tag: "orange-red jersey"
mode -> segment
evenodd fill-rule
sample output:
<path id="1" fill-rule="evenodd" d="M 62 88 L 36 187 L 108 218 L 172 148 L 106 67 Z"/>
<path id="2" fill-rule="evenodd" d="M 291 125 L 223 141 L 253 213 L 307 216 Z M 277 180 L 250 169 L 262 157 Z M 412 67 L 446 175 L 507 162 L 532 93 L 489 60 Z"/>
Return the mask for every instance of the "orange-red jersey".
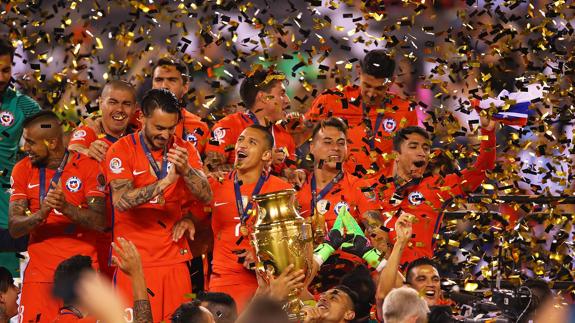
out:
<path id="1" fill-rule="evenodd" d="M 395 239 L 394 225 L 401 210 L 405 212 L 413 214 L 416 218 L 413 224 L 413 234 L 410 242 L 405 250 L 401 259 L 401 263 L 410 262 L 421 257 L 433 257 L 433 251 L 434 235 L 438 233 L 442 222 L 442 211 L 447 203 L 456 197 L 465 196 L 467 192 L 471 192 L 479 187 L 486 177 L 485 171 L 495 168 L 496 144 L 495 131 L 482 131 L 482 135 L 487 136 L 486 140 L 481 141 L 479 154 L 474 165 L 458 173 L 448 175 L 444 177 L 437 175 L 422 178 L 420 181 L 414 181 L 407 184 L 398 193 L 398 187 L 392 179 L 386 184 L 376 183 L 374 185 L 378 200 L 384 212 L 389 212 L 394 215 L 386 220 L 385 225 L 390 231 L 390 238 Z"/>
<path id="2" fill-rule="evenodd" d="M 199 153 L 203 155 L 210 133 L 209 128 L 205 122 L 201 121 L 200 117 L 188 111 L 184 108 L 182 111 L 182 121 L 177 125 L 175 135 L 181 138 L 185 141 L 192 142 Z"/>
<path id="3" fill-rule="evenodd" d="M 343 171 L 341 178 L 333 184 L 331 188 L 325 194 L 321 194 L 324 188 L 316 188 L 316 208 L 313 212 L 319 212 L 324 214 L 326 227 L 324 232 L 328 232 L 333 226 L 341 207 L 347 207 L 353 217 L 360 223 L 362 216 L 366 211 L 373 210 L 379 210 L 379 206 L 374 201 L 367 198 L 360 188 L 368 186 L 367 182 Z M 297 193 L 297 197 L 300 208 L 300 215 L 304 217 L 309 217 L 312 213 L 312 190 L 314 178 L 312 171 L 312 175 L 308 176 L 305 183 Z"/>
<path id="4" fill-rule="evenodd" d="M 163 194 L 154 198 L 149 201 L 124 212 L 115 209 L 114 216 L 113 236 L 121 236 L 133 242 L 141 254 L 142 262 L 145 267 L 162 266 L 179 263 L 192 259 L 189 250 L 185 237 L 174 243 L 171 237 L 172 228 L 176 222 L 182 218 L 182 204 L 191 194 L 181 176 L 177 182 L 167 187 Z M 109 148 L 106 158 L 106 169 L 108 185 L 112 180 L 125 179 L 132 181 L 134 188 L 140 188 L 152 184 L 158 180 L 147 158 L 140 140 L 141 131 L 120 139 Z M 202 164 L 198 153 L 192 143 L 186 142 L 177 136 L 173 136 L 173 142 L 179 146 L 187 148 L 189 157 L 188 161 L 191 167 L 202 170 Z M 157 165 L 162 166 L 162 151 L 152 151 L 151 153 Z M 173 167 L 169 162 L 168 168 Z"/>
<path id="5" fill-rule="evenodd" d="M 80 145 L 86 148 L 90 147 L 91 143 L 97 140 L 102 140 L 110 146 L 118 140 L 118 139 L 110 135 L 104 134 L 106 133 L 100 134 L 96 133 L 91 127 L 83 125 L 85 126 L 80 126 L 75 129 L 70 139 L 69 145 L 73 145 L 75 144 Z M 128 134 L 132 133 L 133 128 L 129 125 L 127 131 Z"/>
<path id="6" fill-rule="evenodd" d="M 82 323 L 95 323 L 99 321 L 95 318 L 90 316 L 81 318 L 76 315 L 75 313 L 69 310 L 62 309 L 58 315 L 52 322 L 55 323 L 77 323 L 75 322 Z"/>
<path id="7" fill-rule="evenodd" d="M 315 99 L 310 110 L 306 114 L 306 119 L 315 122 L 332 116 L 341 118 L 346 121 L 349 127 L 347 136 L 348 142 L 348 158 L 344 166 L 345 170 L 358 177 L 378 177 L 382 175 L 389 175 L 389 167 L 391 163 L 391 153 L 393 149 L 393 138 L 396 131 L 407 126 L 417 125 L 417 113 L 410 108 L 410 102 L 389 92 L 387 103 L 382 107 L 366 106 L 362 103 L 360 87 L 355 85 L 346 86 L 342 91 L 335 89 L 327 90 Z"/>
<path id="8" fill-rule="evenodd" d="M 213 272 L 221 274 L 238 274 L 247 273 L 256 276 L 253 272 L 247 271 L 240 262 L 238 264 L 238 258 L 233 251 L 243 249 L 247 250 L 251 248 L 249 241 L 250 239 L 246 237 L 238 245 L 237 243 L 242 235 L 240 231 L 240 216 L 237 208 L 235 191 L 234 186 L 234 172 L 228 174 L 222 182 L 215 180 L 210 181 L 214 198 L 211 203 L 212 213 L 212 228 L 214 236 L 213 267 Z M 293 188 L 290 184 L 271 174 L 264 183 L 260 190 L 259 194 L 263 194 Z M 256 186 L 256 182 L 249 184 L 244 184 L 240 186 L 243 208 L 247 207 Z M 237 281 L 231 283 L 237 283 Z"/>
<path id="9" fill-rule="evenodd" d="M 59 263 L 75 255 L 79 254 L 92 257 L 94 264 L 97 264 L 96 251 L 93 241 L 96 232 L 74 223 L 67 217 L 58 211 L 52 210 L 45 222 L 34 229 L 30 234 L 28 249 L 30 260 L 25 272 L 25 282 L 41 282 L 52 283 L 55 270 Z M 64 168 L 59 182 L 63 190 L 66 202 L 78 207 L 87 208 L 89 199 L 95 197 L 105 197 L 104 190 L 105 182 L 99 170 L 98 162 L 79 153 L 71 152 L 68 157 L 68 161 Z M 27 156 L 15 165 L 12 174 L 12 189 L 11 202 L 23 199 L 27 200 L 29 210 L 33 213 L 40 209 L 40 198 L 41 172 L 45 172 L 44 180 L 45 192 L 48 192 L 50 181 L 57 171 L 50 169 L 34 167 Z"/>
<path id="10" fill-rule="evenodd" d="M 210 139 L 206 148 L 206 152 L 216 152 L 226 156 L 228 164 L 233 164 L 235 160 L 235 145 L 238 138 L 242 131 L 249 126 L 255 123 L 254 116 L 249 112 L 238 112 L 230 115 L 222 119 L 214 125 L 212 132 L 212 138 Z M 281 125 L 275 124 L 271 129 L 275 142 L 275 149 L 283 149 L 286 154 L 286 161 L 279 167 L 274 167 L 275 172 L 281 171 L 286 165 L 295 160 L 295 143 L 290 133 Z"/>

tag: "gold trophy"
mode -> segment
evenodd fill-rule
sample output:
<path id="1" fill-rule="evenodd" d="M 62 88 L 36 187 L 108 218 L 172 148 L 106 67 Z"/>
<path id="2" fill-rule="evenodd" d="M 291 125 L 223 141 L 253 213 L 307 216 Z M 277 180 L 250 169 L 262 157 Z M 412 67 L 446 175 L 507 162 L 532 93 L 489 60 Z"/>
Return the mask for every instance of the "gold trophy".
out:
<path id="1" fill-rule="evenodd" d="M 292 263 L 295 270 L 304 270 L 307 279 L 311 274 L 313 258 L 313 246 L 311 225 L 301 217 L 295 207 L 295 190 L 290 189 L 254 196 L 252 200 L 256 203 L 257 219 L 251 235 L 251 242 L 255 249 L 258 261 L 257 269 L 264 273 L 269 282 L 269 275 L 278 276 Z M 297 320 L 303 318 L 302 308 L 304 304 L 299 298 L 300 289 L 292 291 L 289 295 L 289 301 L 284 307 L 291 320 Z"/>

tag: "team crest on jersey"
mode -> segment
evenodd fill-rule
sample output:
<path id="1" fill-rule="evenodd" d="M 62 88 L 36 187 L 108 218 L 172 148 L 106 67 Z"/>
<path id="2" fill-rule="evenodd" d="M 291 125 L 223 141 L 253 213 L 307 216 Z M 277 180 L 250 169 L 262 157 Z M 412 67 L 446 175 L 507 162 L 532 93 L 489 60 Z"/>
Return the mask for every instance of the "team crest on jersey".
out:
<path id="1" fill-rule="evenodd" d="M 397 124 L 395 120 L 391 118 L 388 118 L 383 121 L 383 128 L 386 132 L 390 133 L 396 130 Z"/>
<path id="2" fill-rule="evenodd" d="M 226 130 L 224 128 L 220 127 L 219 127 L 213 130 L 213 140 L 221 143 L 223 140 L 226 134 Z"/>
<path id="3" fill-rule="evenodd" d="M 408 196 L 408 201 L 413 205 L 420 205 L 424 200 L 423 194 L 421 192 L 415 191 L 413 192 L 411 192 Z"/>
<path id="4" fill-rule="evenodd" d="M 15 119 L 13 114 L 11 112 L 7 111 L 1 111 L 0 114 L 0 124 L 1 122 L 2 126 L 7 127 L 11 126 L 14 122 Z"/>
<path id="5" fill-rule="evenodd" d="M 80 179 L 76 177 L 72 176 L 74 177 L 71 177 L 67 180 L 65 185 L 67 189 L 71 192 L 77 192 L 81 189 L 82 183 Z"/>
<path id="6" fill-rule="evenodd" d="M 115 174 L 118 174 L 122 172 L 123 170 L 122 165 L 122 161 L 118 158 L 115 157 L 110 160 L 109 167 L 111 172 Z"/>
<path id="7" fill-rule="evenodd" d="M 83 139 L 86 135 L 87 134 L 85 130 L 81 129 L 79 130 L 77 130 L 73 133 L 72 138 L 75 140 L 79 140 Z"/>
<path id="8" fill-rule="evenodd" d="M 197 143 L 197 138 L 194 133 L 186 133 L 184 136 L 184 140 L 190 142 L 192 142 L 195 146 Z"/>
<path id="9" fill-rule="evenodd" d="M 336 204 L 334 208 L 334 211 L 336 215 L 337 216 L 342 208 L 345 207 L 349 212 L 349 204 L 348 206 L 347 202 L 341 201 Z"/>
<path id="10" fill-rule="evenodd" d="M 328 200 L 322 199 L 316 203 L 316 208 L 318 213 L 321 214 L 325 214 L 329 209 L 330 204 Z"/>

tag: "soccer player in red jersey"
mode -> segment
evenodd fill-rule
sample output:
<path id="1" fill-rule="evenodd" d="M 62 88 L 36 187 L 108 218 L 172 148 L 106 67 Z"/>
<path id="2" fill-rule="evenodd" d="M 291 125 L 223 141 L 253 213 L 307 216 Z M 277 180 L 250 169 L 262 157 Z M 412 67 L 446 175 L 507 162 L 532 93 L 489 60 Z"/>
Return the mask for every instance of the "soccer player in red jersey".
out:
<path id="1" fill-rule="evenodd" d="M 346 163 L 344 164 L 345 170 L 359 177 L 376 177 L 389 174 L 391 162 L 392 142 L 394 133 L 403 127 L 417 125 L 417 113 L 411 108 L 408 100 L 388 91 L 394 80 L 395 61 L 383 50 L 372 50 L 365 56 L 360 65 L 359 74 L 360 84 L 347 86 L 340 90 L 336 88 L 327 90 L 315 99 L 310 110 L 306 114 L 306 119 L 314 124 L 331 116 L 339 117 L 347 121 L 349 129 L 347 136 L 349 143 L 349 153 Z"/>
<path id="2" fill-rule="evenodd" d="M 212 171 L 222 170 L 226 171 L 231 169 L 236 156 L 234 149 L 237 139 L 244 129 L 253 124 L 259 125 L 270 126 L 275 144 L 273 152 L 272 167 L 274 174 L 283 176 L 284 170 L 290 171 L 286 162 L 295 158 L 295 143 L 292 137 L 284 127 L 276 123 L 286 117 L 285 111 L 288 107 L 289 101 L 284 83 L 285 75 L 269 70 L 260 70 L 249 76 L 241 83 L 240 94 L 247 109 L 247 112 L 237 112 L 222 119 L 212 127 L 212 136 L 206 148 L 205 164 Z"/>
<path id="3" fill-rule="evenodd" d="M 267 165 L 271 162 L 274 139 L 271 133 L 264 127 L 260 125 L 251 125 L 241 132 L 234 147 L 235 155 L 235 170 L 226 175 L 221 182 L 215 180 L 211 183 L 214 196 L 212 206 L 212 227 L 214 238 L 213 272 L 210 282 L 210 292 L 224 292 L 231 295 L 238 305 L 238 311 L 241 311 L 258 287 L 256 275 L 252 268 L 255 258 L 247 236 L 246 222 L 249 218 L 252 205 L 249 201 L 253 195 L 262 194 L 292 188 L 291 185 L 266 171 Z"/>
<path id="4" fill-rule="evenodd" d="M 182 119 L 176 128 L 175 135 L 186 141 L 192 142 L 200 154 L 203 155 L 210 134 L 208 125 L 202 121 L 200 117 L 187 110 L 185 100 L 185 96 L 189 89 L 190 84 L 189 75 L 189 71 L 187 65 L 178 59 L 171 57 L 160 58 L 153 69 L 152 84 L 152 89 L 159 89 L 163 88 L 169 90 L 179 99 L 182 113 Z"/>
<path id="5" fill-rule="evenodd" d="M 67 151 L 64 146 L 62 129 L 58 118 L 52 111 L 42 111 L 26 120 L 24 124 L 24 150 L 29 156 L 16 164 L 12 174 L 12 193 L 9 212 L 9 231 L 14 238 L 30 234 L 28 250 L 30 261 L 24 273 L 20 312 L 22 322 L 50 322 L 58 314 L 59 302 L 52 297 L 52 285 L 54 270 L 60 262 L 74 255 L 80 254 L 91 257 L 93 263 L 97 264 L 96 248 L 93 243 L 95 230 L 103 230 L 105 223 L 104 181 L 97 161 L 78 153 Z"/>
<path id="6" fill-rule="evenodd" d="M 486 171 L 491 170 L 495 167 L 496 149 L 496 122 L 482 115 L 480 123 L 481 127 L 481 143 L 478 157 L 474 165 L 460 172 L 446 175 L 438 174 L 424 175 L 429 162 L 430 148 L 430 135 L 421 127 L 407 127 L 399 131 L 394 139 L 394 148 L 398 156 L 395 162 L 392 178 L 375 180 L 372 186 L 382 209 L 388 216 L 384 225 L 390 229 L 390 238 L 395 238 L 393 227 L 398 215 L 403 211 L 414 215 L 413 224 L 413 236 L 406 248 L 401 259 L 401 263 L 409 262 L 421 257 L 433 257 L 433 249 L 434 235 L 438 233 L 442 220 L 442 212 L 446 204 L 454 198 L 463 196 L 476 190 L 486 178 Z M 378 222 L 374 217 L 373 222 Z"/>
<path id="7" fill-rule="evenodd" d="M 373 198 L 369 198 L 361 191 L 361 187 L 365 187 L 369 185 L 367 181 L 357 178 L 341 168 L 347 153 L 346 125 L 340 118 L 332 117 L 318 123 L 313 131 L 310 147 L 310 152 L 313 157 L 314 165 L 313 171 L 297 194 L 301 215 L 305 217 L 311 217 L 314 231 L 318 233 L 316 243 L 322 242 L 324 237 L 332 229 L 341 209 L 345 207 L 358 222 L 366 219 L 379 218 L 381 214 L 379 207 Z M 361 258 L 363 254 L 357 256 L 352 253 L 339 252 L 334 256 L 330 257 L 328 261 L 324 263 L 320 272 L 321 290 L 326 290 L 339 282 L 339 277 L 359 263 L 364 262 Z"/>
<path id="8" fill-rule="evenodd" d="M 134 131 L 128 122 L 133 118 L 136 108 L 136 92 L 134 88 L 130 83 L 119 80 L 114 80 L 107 83 L 103 89 L 99 101 L 100 110 L 102 116 L 100 120 L 96 122 L 97 128 L 95 129 L 90 126 L 79 126 L 72 134 L 69 144 L 68 149 L 72 151 L 76 151 L 88 156 L 100 162 L 102 169 L 106 169 L 105 160 L 106 152 L 112 144 L 125 135 L 130 134 Z M 106 226 L 107 230 L 97 234 L 96 245 L 98 252 L 99 270 L 110 278 L 112 278 L 115 268 L 110 265 L 110 255 L 111 249 L 110 245 L 112 241 L 111 230 L 113 212 L 108 188 L 106 190 L 107 195 L 106 202 L 106 211 L 107 217 Z"/>
<path id="9" fill-rule="evenodd" d="M 186 239 L 181 239 L 186 231 L 194 232 L 194 225 L 190 218 L 183 216 L 181 203 L 191 196 L 201 202 L 206 203 L 212 199 L 212 192 L 206 177 L 202 171 L 202 165 L 198 153 L 192 144 L 175 135 L 175 130 L 181 119 L 181 111 L 178 100 L 170 91 L 163 89 L 151 89 L 142 99 L 143 127 L 139 132 L 122 138 L 109 148 L 106 158 L 107 179 L 112 191 L 112 198 L 115 211 L 113 235 L 123 237 L 133 242 L 141 254 L 144 272 L 149 290 L 154 321 L 168 320 L 171 314 L 191 291 L 190 278 L 186 263 L 191 257 Z M 129 278 L 122 272 L 117 270 L 115 278 L 117 286 L 127 299 L 131 300 L 131 287 Z"/>
<path id="10" fill-rule="evenodd" d="M 107 83 L 103 89 L 99 99 L 99 105 L 102 116 L 100 120 L 95 123 L 96 129 L 86 125 L 77 127 L 72 134 L 69 144 L 68 149 L 72 151 L 76 151 L 91 157 L 100 162 L 104 161 L 106 153 L 109 147 L 120 138 L 127 134 L 133 133 L 128 121 L 133 117 L 136 110 L 136 92 L 133 86 L 125 81 L 118 80 L 114 80 Z"/>

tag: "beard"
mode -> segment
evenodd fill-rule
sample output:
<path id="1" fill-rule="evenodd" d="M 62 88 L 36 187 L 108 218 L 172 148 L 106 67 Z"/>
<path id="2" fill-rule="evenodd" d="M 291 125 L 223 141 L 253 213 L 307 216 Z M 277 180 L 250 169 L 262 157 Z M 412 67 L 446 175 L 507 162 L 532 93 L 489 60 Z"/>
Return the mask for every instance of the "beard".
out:
<path id="1" fill-rule="evenodd" d="M 167 147 L 171 139 L 169 139 L 162 144 L 158 145 L 156 145 L 155 141 L 157 141 L 159 137 L 160 136 L 155 136 L 149 133 L 148 132 L 144 126 L 143 132 L 145 139 L 151 150 L 162 150 Z"/>

